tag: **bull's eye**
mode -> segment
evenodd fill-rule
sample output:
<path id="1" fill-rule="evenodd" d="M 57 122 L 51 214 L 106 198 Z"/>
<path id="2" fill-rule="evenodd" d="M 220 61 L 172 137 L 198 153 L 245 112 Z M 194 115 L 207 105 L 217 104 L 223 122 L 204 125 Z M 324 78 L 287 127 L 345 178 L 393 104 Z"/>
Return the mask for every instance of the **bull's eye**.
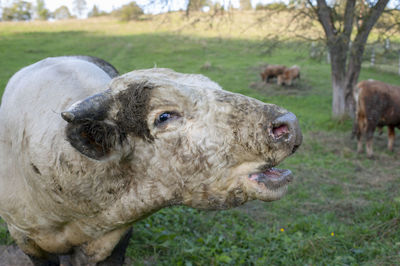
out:
<path id="1" fill-rule="evenodd" d="M 171 113 L 162 113 L 159 117 L 159 119 L 158 117 L 159 122 L 164 122 L 171 118 Z"/>
<path id="2" fill-rule="evenodd" d="M 164 112 L 158 116 L 154 123 L 156 127 L 157 126 L 162 125 L 166 123 L 168 121 L 179 117 L 179 114 L 176 112 Z"/>

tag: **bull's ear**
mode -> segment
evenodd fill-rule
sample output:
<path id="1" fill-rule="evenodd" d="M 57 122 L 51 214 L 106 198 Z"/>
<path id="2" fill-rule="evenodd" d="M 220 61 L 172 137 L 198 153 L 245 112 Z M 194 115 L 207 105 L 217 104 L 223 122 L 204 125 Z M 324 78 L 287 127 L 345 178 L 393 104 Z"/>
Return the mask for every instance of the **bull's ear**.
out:
<path id="1" fill-rule="evenodd" d="M 107 117 L 108 111 L 113 100 L 110 91 L 106 91 L 95 95 L 73 105 L 66 111 L 61 114 L 62 118 L 68 122 L 66 129 L 66 136 L 71 145 L 81 153 L 93 159 L 100 160 L 104 159 L 112 155 L 114 151 L 120 147 L 124 138 L 124 134 L 119 129 L 117 125 L 104 121 Z"/>
<path id="2" fill-rule="evenodd" d="M 119 131 L 117 126 L 109 124 L 103 121 L 87 120 L 76 123 L 69 124 L 66 129 L 66 133 L 67 139 L 73 147 L 77 149 L 81 153 L 93 159 L 100 160 L 105 159 L 111 155 L 121 146 L 125 135 Z"/>

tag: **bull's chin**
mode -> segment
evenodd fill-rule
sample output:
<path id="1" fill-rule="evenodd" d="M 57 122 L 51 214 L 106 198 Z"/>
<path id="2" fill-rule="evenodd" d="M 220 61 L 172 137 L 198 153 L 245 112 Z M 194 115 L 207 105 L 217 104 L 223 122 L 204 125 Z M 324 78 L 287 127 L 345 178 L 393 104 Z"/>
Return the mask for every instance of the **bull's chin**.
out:
<path id="1" fill-rule="evenodd" d="M 250 194 L 256 199 L 267 201 L 271 201 L 278 200 L 286 194 L 288 185 L 293 179 L 291 171 L 289 170 L 274 168 L 270 168 L 261 172 L 253 173 L 249 174 L 247 178 L 247 188 L 252 191 L 248 194 Z"/>

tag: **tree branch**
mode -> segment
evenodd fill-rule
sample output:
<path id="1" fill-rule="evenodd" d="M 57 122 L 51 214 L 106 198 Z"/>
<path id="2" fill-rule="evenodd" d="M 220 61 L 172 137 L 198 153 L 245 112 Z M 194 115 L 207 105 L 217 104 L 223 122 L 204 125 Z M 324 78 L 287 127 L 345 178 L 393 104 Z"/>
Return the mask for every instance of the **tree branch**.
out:
<path id="1" fill-rule="evenodd" d="M 354 0 L 348 0 L 346 3 L 344 18 L 344 28 L 343 32 L 345 36 L 349 39 L 350 39 L 353 27 L 354 18 L 355 6 L 356 1 Z"/>
<path id="2" fill-rule="evenodd" d="M 330 7 L 327 4 L 325 0 L 317 0 L 317 10 L 316 8 L 318 18 L 321 24 L 322 25 L 328 40 L 332 38 L 336 35 L 337 32 L 334 25 L 332 17 L 332 11 Z"/>
<path id="3" fill-rule="evenodd" d="M 366 42 L 370 32 L 377 21 L 383 12 L 385 8 L 389 1 L 390 0 L 378 0 L 378 1 L 375 5 L 371 7 L 360 28 L 357 34 L 355 39 L 355 43 L 358 43 L 364 45 Z"/>
<path id="4" fill-rule="evenodd" d="M 313 10 L 316 14 L 317 13 L 317 9 L 314 5 L 311 0 L 307 0 L 307 2 Z"/>

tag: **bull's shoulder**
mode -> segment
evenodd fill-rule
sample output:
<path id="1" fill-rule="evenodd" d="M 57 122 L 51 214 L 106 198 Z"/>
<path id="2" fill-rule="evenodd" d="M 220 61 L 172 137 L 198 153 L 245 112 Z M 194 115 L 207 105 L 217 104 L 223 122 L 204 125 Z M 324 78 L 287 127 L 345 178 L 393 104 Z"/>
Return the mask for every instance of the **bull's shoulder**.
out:
<path id="1" fill-rule="evenodd" d="M 355 101 L 360 103 L 365 101 L 375 95 L 380 91 L 382 86 L 379 81 L 378 81 L 370 79 L 368 80 L 363 80 L 357 83 L 355 87 L 354 86 L 353 94 Z"/>
<path id="2" fill-rule="evenodd" d="M 400 87 L 398 86 L 387 83 L 381 81 L 370 79 L 368 80 L 364 80 L 359 82 L 356 87 L 361 88 L 366 91 L 373 91 L 377 93 L 397 93 L 397 91 L 400 91 Z"/>
<path id="3" fill-rule="evenodd" d="M 357 83 L 356 88 L 360 93 L 363 92 L 364 94 L 366 93 L 378 91 L 383 91 L 386 87 L 388 85 L 380 81 L 370 79 L 368 80 L 364 80 Z"/>
<path id="4" fill-rule="evenodd" d="M 400 87 L 380 81 L 374 80 L 366 80 L 358 83 L 354 89 L 353 94 L 357 102 L 361 102 L 367 106 L 365 107 L 376 109 L 378 108 L 377 104 L 380 104 L 381 108 L 385 107 L 388 108 L 391 106 L 396 106 L 400 105 Z"/>
<path id="5" fill-rule="evenodd" d="M 361 80 L 363 81 L 359 81 L 356 86 L 356 87 L 361 88 L 367 86 L 368 86 L 369 83 L 374 82 L 374 80 Z"/>
<path id="6" fill-rule="evenodd" d="M 23 68 L 13 75 L 6 87 L 2 102 L 9 101 L 11 97 L 20 99 L 25 98 L 34 99 L 35 95 L 40 95 L 46 99 L 46 93 L 53 91 L 62 91 L 61 97 L 65 98 L 74 94 L 80 94 L 79 91 L 89 90 L 87 94 L 89 95 L 98 91 L 104 90 L 111 79 L 109 75 L 100 68 L 94 64 L 84 60 L 71 57 L 50 57 Z M 86 95 L 82 95 L 84 98 Z"/>

